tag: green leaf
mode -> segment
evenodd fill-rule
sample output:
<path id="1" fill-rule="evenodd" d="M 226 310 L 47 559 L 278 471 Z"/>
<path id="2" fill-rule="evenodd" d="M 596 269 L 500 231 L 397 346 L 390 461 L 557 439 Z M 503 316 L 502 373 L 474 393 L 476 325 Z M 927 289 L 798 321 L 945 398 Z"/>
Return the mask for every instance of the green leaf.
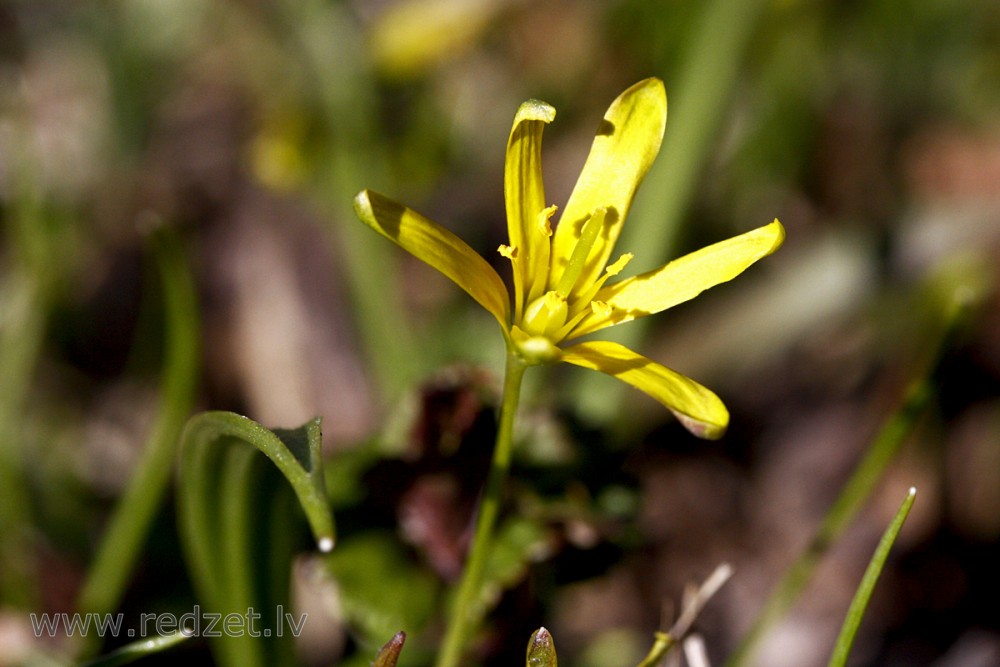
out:
<path id="1" fill-rule="evenodd" d="M 84 664 L 83 667 L 116 667 L 168 649 L 189 639 L 189 635 L 185 634 L 181 629 L 171 634 L 159 636 L 134 642 L 120 648 L 111 653 Z"/>
<path id="2" fill-rule="evenodd" d="M 344 541 L 326 559 L 327 567 L 337 583 L 344 611 L 352 624 L 358 628 L 364 642 L 374 646 L 399 628 L 418 629 L 427 622 L 434 610 L 438 589 L 433 577 L 412 562 L 391 534 L 370 532 Z"/>
<path id="3" fill-rule="evenodd" d="M 530 563 L 545 545 L 546 536 L 544 530 L 537 522 L 522 518 L 512 517 L 501 526 L 491 546 L 484 573 L 477 607 L 483 616 L 492 608 L 503 591 L 519 583 L 526 574 Z"/>
<path id="4" fill-rule="evenodd" d="M 856 634 L 868 605 L 874 589 L 892 547 L 907 517 L 915 499 L 916 489 L 912 487 L 881 539 L 865 572 L 849 608 L 829 662 L 829 667 L 843 667 L 847 662 Z"/>
<path id="5" fill-rule="evenodd" d="M 244 616 L 244 631 L 230 635 L 223 633 L 212 645 L 218 664 L 235 667 L 295 664 L 287 618 L 289 578 L 294 549 L 296 504 L 303 510 L 321 551 L 331 549 L 334 541 L 333 518 L 326 500 L 320 453 L 321 437 L 318 418 L 295 430 L 269 430 L 251 420 L 229 412 L 205 412 L 190 419 L 182 435 L 178 501 L 181 533 L 195 589 L 205 610 L 224 616 Z"/>
<path id="6" fill-rule="evenodd" d="M 231 412 L 209 411 L 192 417 L 185 429 L 182 438 L 186 461 L 192 459 L 185 453 L 190 449 L 204 446 L 211 442 L 231 438 L 250 443 L 270 458 L 292 486 L 306 515 L 320 550 L 328 551 L 333 548 L 335 540 L 334 522 L 326 497 L 321 456 L 321 421 L 317 418 L 294 430 L 277 429 L 272 431 L 249 419 Z"/>

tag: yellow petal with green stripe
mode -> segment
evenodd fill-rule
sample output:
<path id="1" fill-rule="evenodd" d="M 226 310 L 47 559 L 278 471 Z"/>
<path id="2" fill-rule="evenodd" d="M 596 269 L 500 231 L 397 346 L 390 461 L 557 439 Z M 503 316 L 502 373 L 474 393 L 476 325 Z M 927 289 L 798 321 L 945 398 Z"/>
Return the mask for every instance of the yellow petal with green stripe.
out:
<path id="1" fill-rule="evenodd" d="M 658 153 L 666 124 L 667 102 L 663 84 L 659 79 L 650 78 L 633 85 L 616 99 L 605 114 L 584 167 L 562 215 L 555 233 L 549 289 L 555 289 L 581 235 L 584 225 L 598 207 L 607 209 L 602 230 L 589 254 L 579 285 L 584 286 L 590 284 L 599 277 L 612 252 L 636 191 Z"/>
<path id="2" fill-rule="evenodd" d="M 785 237 L 785 230 L 777 219 L 770 224 L 703 248 L 677 259 L 660 268 L 604 287 L 598 292 L 594 300 L 607 304 L 611 309 L 602 314 L 594 313 L 587 316 L 571 333 L 570 337 L 577 337 L 610 326 L 662 311 L 696 297 L 705 290 L 734 278 L 760 259 L 771 254 L 780 247 Z"/>
<path id="3" fill-rule="evenodd" d="M 700 438 L 717 439 L 723 435 L 728 425 L 729 415 L 725 405 L 713 392 L 687 377 L 654 362 L 617 343 L 601 341 L 579 343 L 564 350 L 561 361 L 602 372 L 615 377 L 647 394 L 668 408 L 690 432 Z"/>
<path id="4" fill-rule="evenodd" d="M 507 289 L 499 275 L 491 265 L 456 235 L 408 208 L 370 190 L 364 190 L 355 197 L 354 206 L 356 213 L 361 220 L 377 232 L 396 243 L 416 257 L 436 269 L 456 283 L 496 318 L 505 329 L 509 327 L 509 297 Z"/>

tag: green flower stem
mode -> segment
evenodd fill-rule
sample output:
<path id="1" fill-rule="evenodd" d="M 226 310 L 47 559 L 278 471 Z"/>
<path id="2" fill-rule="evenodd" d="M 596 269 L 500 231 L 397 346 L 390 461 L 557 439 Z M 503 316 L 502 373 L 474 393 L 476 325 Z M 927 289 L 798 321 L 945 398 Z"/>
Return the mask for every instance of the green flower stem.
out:
<path id="1" fill-rule="evenodd" d="M 193 406 L 198 369 L 198 319 L 194 286 L 179 241 L 164 230 L 158 230 L 153 239 L 154 253 L 163 287 L 166 315 L 166 340 L 165 373 L 158 416 L 138 465 L 110 521 L 78 599 L 78 609 L 82 612 L 107 613 L 117 608 L 137 557 L 146 537 L 150 523 L 159 508 L 171 475 L 181 429 Z"/>
<path id="2" fill-rule="evenodd" d="M 485 613 L 481 600 L 481 582 L 493 539 L 493 533 L 501 502 L 503 489 L 509 470 L 513 446 L 513 428 L 519 400 L 523 376 L 527 367 L 522 359 L 512 350 L 508 349 L 498 432 L 490 470 L 486 483 L 478 514 L 473 541 L 465 568 L 451 611 L 447 630 L 435 667 L 458 667 L 469 634 Z"/>
<path id="3" fill-rule="evenodd" d="M 817 532 L 806 549 L 785 573 L 768 599 L 747 635 L 727 662 L 725 667 L 742 667 L 749 664 L 763 637 L 788 611 L 811 580 L 818 564 L 829 549 L 840 537 L 869 498 L 934 395 L 933 372 L 942 356 L 968 317 L 972 304 L 964 293 L 957 292 L 946 308 L 944 323 L 931 350 L 930 361 L 910 384 L 901 405 L 884 424 L 823 520 Z"/>
<path id="4" fill-rule="evenodd" d="M 829 667 L 845 667 L 858 629 L 890 551 L 907 517 L 915 499 L 916 489 L 911 488 L 892 521 L 884 533 L 863 576 L 862 580 L 849 608 L 829 662 Z"/>

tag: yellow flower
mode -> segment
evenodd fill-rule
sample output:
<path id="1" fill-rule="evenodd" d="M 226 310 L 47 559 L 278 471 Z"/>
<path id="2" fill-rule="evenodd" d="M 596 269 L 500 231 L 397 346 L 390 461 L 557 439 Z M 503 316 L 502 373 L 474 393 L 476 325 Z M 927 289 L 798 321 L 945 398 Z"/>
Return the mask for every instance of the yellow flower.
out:
<path id="1" fill-rule="evenodd" d="M 523 103 L 516 114 L 507 147 L 505 170 L 505 195 L 509 242 L 498 251 L 512 263 L 513 296 L 491 265 L 454 234 L 405 207 L 369 190 L 362 191 L 355 199 L 355 210 L 362 221 L 453 280 L 499 321 L 509 349 L 527 364 L 565 362 L 607 373 L 643 391 L 669 408 L 695 436 L 714 439 L 722 436 L 728 423 L 728 412 L 719 398 L 705 387 L 614 342 L 589 341 L 563 346 L 565 342 L 611 326 L 661 311 L 695 297 L 705 289 L 730 280 L 781 245 L 785 232 L 778 221 L 683 256 L 655 270 L 611 283 L 633 256 L 629 252 L 608 263 L 637 188 L 658 152 L 665 127 L 667 104 L 662 81 L 650 78 L 631 86 L 612 103 L 599 127 L 587 161 L 554 231 L 550 221 L 557 207 L 546 205 L 540 159 L 543 128 L 556 117 L 554 107 L 534 99 Z"/>

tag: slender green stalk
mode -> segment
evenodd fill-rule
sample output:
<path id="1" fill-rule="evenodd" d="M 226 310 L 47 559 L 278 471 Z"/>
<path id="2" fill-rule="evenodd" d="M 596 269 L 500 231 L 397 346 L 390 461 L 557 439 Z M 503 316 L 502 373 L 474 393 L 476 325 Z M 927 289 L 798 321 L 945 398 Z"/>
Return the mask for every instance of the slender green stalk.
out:
<path id="1" fill-rule="evenodd" d="M 458 667 L 469 634 L 480 621 L 485 613 L 479 601 L 482 578 L 493 540 L 493 534 L 501 502 L 502 492 L 509 470 L 513 445 L 513 428 L 519 400 L 522 381 L 526 365 L 514 351 L 508 350 L 498 432 L 490 469 L 480 505 L 472 545 L 450 614 L 449 623 L 436 666 L 441 667 Z"/>
<path id="2" fill-rule="evenodd" d="M 156 421 L 137 468 L 112 517 L 78 599 L 78 609 L 83 612 L 107 613 L 117 608 L 139 552 L 146 538 L 150 523 L 161 505 L 171 475 L 181 429 L 193 405 L 198 367 L 197 308 L 193 282 L 184 260 L 182 248 L 176 238 L 161 229 L 154 238 L 154 252 L 163 286 L 166 315 L 166 353 L 161 404 Z"/>
<path id="3" fill-rule="evenodd" d="M 829 667 L 843 667 L 846 663 L 858 629 L 890 551 L 907 517 L 915 499 L 916 489 L 911 488 L 894 518 L 883 535 L 863 576 L 862 580 L 849 608 L 829 662 Z"/>
<path id="4" fill-rule="evenodd" d="M 934 395 L 933 373 L 942 355 L 966 320 L 972 304 L 964 293 L 957 292 L 946 308 L 944 323 L 931 350 L 930 359 L 910 384 L 900 407 L 886 421 L 824 518 L 817 532 L 806 549 L 784 574 L 765 604 L 750 630 L 726 664 L 727 667 L 742 667 L 749 664 L 763 637 L 789 610 L 811 579 L 820 560 L 843 533 L 874 490 Z"/>

